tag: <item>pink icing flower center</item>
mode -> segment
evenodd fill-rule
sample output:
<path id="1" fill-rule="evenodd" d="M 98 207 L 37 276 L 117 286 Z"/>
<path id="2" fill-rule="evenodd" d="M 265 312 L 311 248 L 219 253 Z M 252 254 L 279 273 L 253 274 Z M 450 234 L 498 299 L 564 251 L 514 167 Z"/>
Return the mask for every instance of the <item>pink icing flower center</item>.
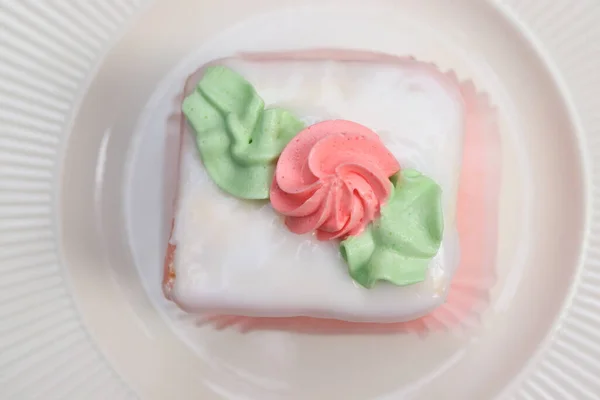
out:
<path id="1" fill-rule="evenodd" d="M 378 215 L 380 208 L 389 197 L 391 189 L 389 177 L 401 170 L 399 164 L 392 154 L 385 148 L 378 135 L 366 127 L 354 122 L 342 120 L 331 120 L 315 124 L 301 131 L 284 149 L 278 161 L 270 194 L 270 198 L 273 208 L 286 217 L 286 224 L 293 233 L 301 234 L 316 231 L 318 240 L 327 240 L 357 235 L 363 231 L 366 225 Z"/>

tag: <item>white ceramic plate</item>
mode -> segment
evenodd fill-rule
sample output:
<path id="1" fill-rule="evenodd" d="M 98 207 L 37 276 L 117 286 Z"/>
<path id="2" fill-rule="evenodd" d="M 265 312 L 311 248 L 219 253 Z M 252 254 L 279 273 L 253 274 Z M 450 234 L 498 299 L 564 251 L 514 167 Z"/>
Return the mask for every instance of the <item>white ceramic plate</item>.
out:
<path id="1" fill-rule="evenodd" d="M 599 213 L 600 107 L 600 4 L 595 0 L 398 0 L 360 1 L 224 0 L 216 1 L 67 0 L 51 2 L 0 2 L 0 273 L 0 399 L 330 399 L 600 399 L 600 276 L 600 228 Z M 354 47 L 411 55 L 453 70 L 488 93 L 499 111 L 502 131 L 503 169 L 497 285 L 479 328 L 464 334 L 434 334 L 425 338 L 409 335 L 303 335 L 276 331 L 244 333 L 201 326 L 162 299 L 158 285 L 168 217 L 163 212 L 164 133 L 172 98 L 187 72 L 204 60 L 243 50 L 289 49 L 302 47 Z"/>

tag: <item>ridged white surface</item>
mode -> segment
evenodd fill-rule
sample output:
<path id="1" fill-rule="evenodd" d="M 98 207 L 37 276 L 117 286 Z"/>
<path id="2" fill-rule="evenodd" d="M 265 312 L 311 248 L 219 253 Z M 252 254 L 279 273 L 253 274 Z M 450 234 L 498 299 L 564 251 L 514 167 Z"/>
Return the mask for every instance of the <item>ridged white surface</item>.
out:
<path id="1" fill-rule="evenodd" d="M 5 1 L 0 4 L 0 273 L 0 399 L 129 399 L 135 396 L 97 349 L 77 313 L 57 252 L 57 234 L 54 221 L 54 186 L 61 147 L 80 98 L 102 54 L 109 49 L 120 29 L 146 1 L 142 0 L 62 1 L 46 2 L 32 1 Z M 600 284 L 600 161 L 589 167 L 593 182 L 591 220 L 584 264 L 573 299 L 567 306 L 555 330 L 532 362 L 505 395 L 508 399 L 600 399 L 600 292 L 595 284 Z M 542 53 L 552 60 L 557 73 L 576 106 L 580 124 L 585 134 L 586 154 L 600 155 L 600 76 L 600 25 L 600 4 L 595 0 L 497 0 L 498 4 L 528 29 Z"/>
<path id="2" fill-rule="evenodd" d="M 121 27 L 141 2 L 124 0 L 84 2 L 64 1 L 57 2 L 7 1 L 0 3 L 0 195 L 0 290 L 0 399 L 131 399 L 136 397 L 100 353 L 83 325 L 74 303 L 57 254 L 57 226 L 54 222 L 54 198 L 61 144 L 66 136 L 73 113 L 96 65 Z"/>
<path id="3" fill-rule="evenodd" d="M 600 3 L 596 0 L 562 0 L 542 1 L 504 0 L 499 2 L 513 18 L 527 27 L 533 35 L 534 42 L 544 55 L 551 59 L 564 89 L 571 96 L 583 132 L 584 154 L 588 154 L 589 171 L 592 184 L 589 229 L 583 261 L 583 267 L 571 301 L 566 307 L 548 341 L 548 347 L 543 349 L 514 384 L 514 399 L 600 399 L 600 291 L 596 285 L 600 285 L 600 157 L 600 96 L 600 77 L 598 73 L 600 69 Z"/>

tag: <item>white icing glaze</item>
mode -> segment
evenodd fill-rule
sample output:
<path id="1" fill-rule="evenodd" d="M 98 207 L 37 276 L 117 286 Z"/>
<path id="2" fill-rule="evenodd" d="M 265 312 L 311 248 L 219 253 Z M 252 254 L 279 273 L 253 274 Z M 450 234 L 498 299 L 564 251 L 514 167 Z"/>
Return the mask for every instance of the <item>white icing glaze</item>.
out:
<path id="1" fill-rule="evenodd" d="M 308 316 L 334 318 L 352 321 L 395 322 L 411 320 L 429 312 L 444 301 L 451 277 L 458 263 L 458 243 L 454 221 L 457 187 L 460 170 L 463 128 L 463 107 L 458 87 L 428 66 L 409 61 L 396 65 L 363 62 L 303 61 L 250 62 L 239 59 L 227 59 L 223 63 L 239 72 L 254 85 L 267 105 L 284 107 L 294 112 L 308 123 L 335 118 L 350 119 L 374 129 L 404 168 L 416 168 L 436 180 L 442 186 L 445 218 L 445 235 L 439 254 L 432 260 L 426 282 L 400 288 L 382 282 L 369 291 L 352 281 L 338 252 L 337 242 L 319 242 L 310 235 L 299 236 L 290 233 L 268 203 L 252 202 L 236 199 L 220 191 L 205 173 L 191 135 L 185 135 L 181 163 L 181 181 L 173 242 L 177 245 L 175 268 L 177 276 L 171 297 L 183 308 L 192 312 L 207 311 L 250 316 Z"/>

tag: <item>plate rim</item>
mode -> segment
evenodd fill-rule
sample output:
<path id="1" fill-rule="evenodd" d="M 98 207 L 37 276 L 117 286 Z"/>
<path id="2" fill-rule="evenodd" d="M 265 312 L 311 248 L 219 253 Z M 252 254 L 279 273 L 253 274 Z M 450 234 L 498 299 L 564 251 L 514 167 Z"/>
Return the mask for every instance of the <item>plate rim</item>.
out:
<path id="1" fill-rule="evenodd" d="M 575 6 L 567 0 L 521 2 L 517 0 L 494 0 L 497 9 L 515 25 L 521 27 L 520 31 L 534 47 L 539 57 L 543 59 L 564 100 L 578 137 L 579 153 L 582 157 L 585 191 L 585 228 L 579 262 L 567 294 L 551 328 L 531 359 L 504 389 L 500 397 L 521 398 L 560 398 L 574 392 L 595 399 L 600 398 L 600 381 L 597 377 L 594 382 L 589 382 L 589 376 L 600 376 L 600 363 L 586 364 L 584 369 L 572 367 L 582 365 L 581 360 L 574 359 L 573 342 L 585 347 L 587 352 L 594 352 L 596 360 L 600 354 L 600 345 L 590 349 L 585 342 L 585 336 L 594 337 L 593 329 L 581 316 L 599 310 L 600 295 L 585 292 L 585 276 L 600 277 L 600 260 L 594 260 L 592 252 L 600 243 L 592 239 L 600 234 L 599 201 L 594 196 L 600 184 L 600 176 L 594 172 L 600 165 L 600 160 L 594 164 L 592 154 L 600 152 L 596 141 L 600 135 L 600 129 L 590 108 L 584 107 L 584 103 L 598 104 L 591 95 L 594 88 L 600 89 L 600 80 L 592 81 L 590 85 L 582 84 L 586 77 L 577 67 L 574 60 L 585 58 L 590 72 L 600 66 L 600 62 L 583 54 L 593 49 L 572 45 L 582 43 L 583 31 L 589 40 L 600 39 L 600 29 L 589 22 L 600 17 L 600 5 L 584 0 Z M 574 29 L 566 30 L 560 16 L 569 11 L 578 16 L 587 15 L 589 19 Z M 574 331 L 573 326 L 586 330 L 584 336 Z M 589 391 L 585 386 L 591 384 L 595 386 Z M 600 333 L 600 324 L 595 327 L 596 333 Z M 564 337 L 569 337 L 570 344 L 566 343 Z"/>

